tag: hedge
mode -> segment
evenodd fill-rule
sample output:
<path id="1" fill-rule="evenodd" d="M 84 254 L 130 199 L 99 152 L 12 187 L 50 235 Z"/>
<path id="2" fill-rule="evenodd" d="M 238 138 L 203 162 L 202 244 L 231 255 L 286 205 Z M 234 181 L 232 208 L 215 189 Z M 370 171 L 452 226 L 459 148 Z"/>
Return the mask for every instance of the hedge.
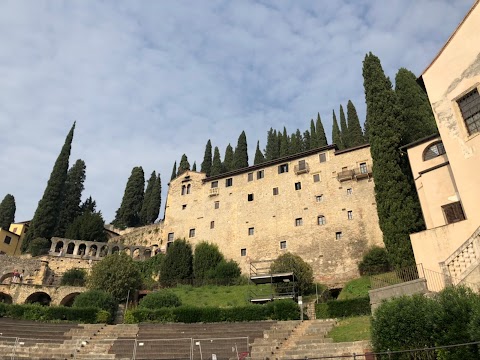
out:
<path id="1" fill-rule="evenodd" d="M 174 308 L 151 309 L 139 308 L 127 311 L 125 318 L 125 323 L 156 322 L 171 322 L 194 323 L 202 322 L 206 323 L 219 322 L 234 322 L 249 321 L 272 320 L 296 320 L 300 319 L 300 313 L 298 305 L 294 301 L 288 300 L 281 300 L 261 305 L 251 305 L 225 308 L 211 307 L 204 307 L 182 306 Z"/>
<path id="2" fill-rule="evenodd" d="M 65 321 L 85 323 L 93 323 L 104 322 L 105 316 L 104 311 L 94 307 L 78 308 L 59 306 L 52 306 L 48 307 L 34 304 L 8 304 L 0 303 L 0 317 L 6 317 L 16 319 L 43 321 Z"/>
<path id="3" fill-rule="evenodd" d="M 354 316 L 367 315 L 371 314 L 370 300 L 369 297 L 364 297 L 362 298 L 357 298 L 345 300 L 331 300 L 324 303 L 316 304 L 316 317 L 320 319 L 321 318 L 333 318 Z"/>

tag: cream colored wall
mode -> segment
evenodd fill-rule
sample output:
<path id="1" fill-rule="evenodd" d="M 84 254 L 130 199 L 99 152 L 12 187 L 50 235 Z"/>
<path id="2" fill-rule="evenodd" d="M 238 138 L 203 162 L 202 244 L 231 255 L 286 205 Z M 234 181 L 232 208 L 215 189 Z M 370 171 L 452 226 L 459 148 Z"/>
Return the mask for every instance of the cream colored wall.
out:
<path id="1" fill-rule="evenodd" d="M 340 183 L 337 179 L 337 173 L 345 167 L 358 169 L 360 162 L 366 162 L 371 169 L 371 159 L 368 147 L 335 156 L 334 150 L 327 151 L 327 162 L 319 163 L 319 153 L 305 157 L 310 169 L 309 173 L 298 175 L 294 174 L 294 167 L 301 158 L 289 162 L 289 173 L 278 174 L 278 165 L 263 168 L 266 176 L 258 180 L 254 170 L 254 181 L 248 182 L 248 172 L 233 176 L 233 186 L 225 187 L 225 178 L 219 179 L 218 195 L 210 197 L 211 181 L 204 183 L 205 175 L 201 173 L 187 172 L 170 183 L 168 194 L 162 240 L 166 244 L 168 233 L 174 233 L 174 238 L 186 238 L 194 245 L 203 240 L 218 244 L 225 256 L 238 262 L 244 271 L 248 271 L 249 261 L 275 258 L 285 251 L 296 253 L 312 265 L 317 279 L 333 286 L 358 276 L 357 264 L 366 250 L 373 245 L 383 246 L 382 234 L 379 228 L 372 180 L 351 180 Z M 181 196 L 181 188 L 186 175 L 191 177 L 191 194 Z M 320 214 L 326 216 L 326 225 L 317 226 L 317 218 Z M 312 178 L 315 173 L 320 174 L 322 181 L 315 183 Z M 303 218 L 303 226 L 295 226 L 295 218 Z M 287 241 L 287 250 L 280 250 L 280 241 Z M 350 209 L 353 213 L 353 220 L 347 220 L 347 213 Z M 189 239 L 189 230 L 195 228 L 195 237 Z M 323 195 L 323 202 L 316 202 L 315 195 Z M 248 194 L 254 194 L 254 202 L 247 201 Z M 301 182 L 301 190 L 295 190 L 295 182 Z M 279 195 L 273 196 L 273 187 L 278 187 Z M 336 233 L 342 231 L 342 239 L 336 240 Z M 248 235 L 249 227 L 254 227 L 254 235 Z M 247 249 L 247 256 L 240 256 L 243 248 Z M 219 209 L 214 208 L 214 201 L 219 201 Z M 347 188 L 352 188 L 352 195 L 347 195 Z M 210 229 L 211 220 L 215 222 L 214 229 Z M 181 205 L 187 205 L 183 211 Z"/>
<path id="2" fill-rule="evenodd" d="M 20 247 L 18 243 L 20 238 L 19 236 L 9 231 L 0 228 L 0 251 L 8 255 L 14 255 L 19 252 L 16 249 Z M 6 244 L 4 241 L 7 236 L 11 237 L 10 244 Z"/>

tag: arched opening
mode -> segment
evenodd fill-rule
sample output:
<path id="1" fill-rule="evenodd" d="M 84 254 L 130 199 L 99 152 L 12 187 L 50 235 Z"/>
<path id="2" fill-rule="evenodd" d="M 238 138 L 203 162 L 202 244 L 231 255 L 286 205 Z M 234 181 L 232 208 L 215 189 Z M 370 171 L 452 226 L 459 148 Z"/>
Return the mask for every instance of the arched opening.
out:
<path id="1" fill-rule="evenodd" d="M 181 195 L 185 195 L 186 190 L 186 186 L 184 185 L 182 185 L 181 194 Z"/>
<path id="2" fill-rule="evenodd" d="M 123 252 L 128 255 L 131 256 L 131 252 L 130 248 L 127 247 L 123 249 Z"/>
<path id="3" fill-rule="evenodd" d="M 116 253 L 120 251 L 118 246 L 114 246 L 112 249 L 112 254 Z"/>
<path id="4" fill-rule="evenodd" d="M 73 255 L 75 247 L 75 244 L 72 242 L 68 244 L 66 255 L 67 254 Z"/>
<path id="5" fill-rule="evenodd" d="M 423 153 L 423 160 L 426 161 L 442 155 L 446 153 L 442 140 L 435 142 L 431 144 L 426 148 L 425 149 Z"/>
<path id="6" fill-rule="evenodd" d="M 72 306 L 75 299 L 80 293 L 79 292 L 75 292 L 66 296 L 61 300 L 60 305 L 68 307 L 70 307 Z"/>
<path id="7" fill-rule="evenodd" d="M 96 256 L 97 252 L 97 246 L 95 245 L 91 245 L 89 251 L 89 255 L 92 256 Z"/>
<path id="8" fill-rule="evenodd" d="M 151 249 L 145 249 L 144 252 L 144 257 L 146 258 L 150 258 L 152 253 Z"/>
<path id="9" fill-rule="evenodd" d="M 99 256 L 102 257 L 106 256 L 108 253 L 108 247 L 105 245 L 101 247 L 100 251 Z"/>
<path id="10" fill-rule="evenodd" d="M 191 184 L 189 184 L 187 185 L 187 189 L 186 193 L 189 194 L 190 194 L 191 190 Z"/>
<path id="11" fill-rule="evenodd" d="M 133 258 L 136 259 L 140 259 L 140 250 L 139 248 L 135 248 L 133 251 Z"/>
<path id="12" fill-rule="evenodd" d="M 55 246 L 55 253 L 59 253 L 63 248 L 64 244 L 62 241 L 58 241 Z"/>
<path id="13" fill-rule="evenodd" d="M 5 273 L 7 274 L 3 274 L 0 278 L 0 284 L 10 284 L 13 276 L 13 273 Z"/>
<path id="14" fill-rule="evenodd" d="M 77 255 L 81 255 L 82 256 L 86 254 L 86 245 L 82 243 L 82 245 L 81 243 L 78 249 L 77 254 Z"/>
<path id="15" fill-rule="evenodd" d="M 8 304 L 12 304 L 12 297 L 9 295 L 2 292 L 0 292 L 0 303 Z"/>
<path id="16" fill-rule="evenodd" d="M 43 292 L 36 292 L 28 296 L 25 302 L 27 304 L 31 304 L 35 303 L 39 304 L 43 306 L 49 306 L 51 302 L 51 298 L 47 293 Z"/>

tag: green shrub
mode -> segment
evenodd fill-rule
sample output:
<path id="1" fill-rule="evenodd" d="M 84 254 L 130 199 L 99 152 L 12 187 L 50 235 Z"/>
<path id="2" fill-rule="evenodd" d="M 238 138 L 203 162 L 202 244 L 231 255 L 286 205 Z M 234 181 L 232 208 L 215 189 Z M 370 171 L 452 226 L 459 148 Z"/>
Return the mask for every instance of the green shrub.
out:
<path id="1" fill-rule="evenodd" d="M 80 294 L 74 299 L 73 306 L 75 308 L 95 307 L 99 309 L 108 311 L 112 317 L 115 313 L 118 305 L 112 295 L 104 291 L 98 290 L 89 290 Z"/>
<path id="2" fill-rule="evenodd" d="M 369 315 L 371 312 L 370 301 L 368 297 L 362 298 L 357 298 L 345 300 L 330 300 L 325 303 L 316 304 L 316 314 L 317 318 L 328 318 L 345 317 L 365 315 Z"/>
<path id="3" fill-rule="evenodd" d="M 4 303 L 0 303 L 0 318 L 5 316 L 7 312 L 8 305 Z"/>
<path id="4" fill-rule="evenodd" d="M 330 318 L 330 317 L 328 309 L 328 304 L 326 303 L 317 303 L 316 305 L 315 303 L 315 308 L 316 318 L 319 319 L 326 319 Z"/>
<path id="5" fill-rule="evenodd" d="M 61 285 L 78 286 L 84 286 L 86 281 L 86 271 L 83 269 L 74 268 L 67 270 L 63 275 L 61 281 Z"/>
<path id="6" fill-rule="evenodd" d="M 105 310 L 100 310 L 96 313 L 96 317 L 95 322 L 98 323 L 110 323 L 112 319 L 112 317 L 111 313 Z"/>
<path id="7" fill-rule="evenodd" d="M 17 319 L 40 321 L 67 321 L 83 323 L 95 323 L 97 318 L 98 308 L 91 307 L 83 308 L 73 308 L 61 306 L 41 306 L 37 304 L 25 304 L 21 305 L 17 304 L 0 304 L 0 317 L 7 317 Z"/>
<path id="8" fill-rule="evenodd" d="M 237 278 L 239 278 L 241 274 L 241 270 L 237 262 L 233 260 L 226 261 L 222 260 L 215 268 L 209 271 L 208 276 L 215 279 L 220 280 L 220 283 L 224 285 L 229 285 L 235 283 Z"/>
<path id="9" fill-rule="evenodd" d="M 279 300 L 272 303 L 274 306 L 274 315 L 273 319 L 282 321 L 287 320 L 295 320 L 300 319 L 300 310 L 299 306 L 295 301 L 286 299 L 288 300 Z"/>
<path id="10" fill-rule="evenodd" d="M 176 294 L 171 291 L 167 290 L 159 290 L 161 291 L 153 292 L 148 294 L 143 298 L 141 300 L 139 304 L 139 308 L 156 309 L 167 307 L 176 307 L 181 306 L 181 300 Z"/>
<path id="11" fill-rule="evenodd" d="M 212 270 L 213 270 L 225 259 L 219 250 L 218 246 L 214 244 L 210 244 L 206 242 L 200 242 L 195 248 L 193 259 L 193 272 L 195 279 L 203 279 L 209 276 Z"/>
<path id="12" fill-rule="evenodd" d="M 144 322 L 163 322 L 161 323 L 170 322 L 175 322 L 176 320 L 173 314 L 173 308 L 164 308 L 152 310 L 143 308 L 139 308 L 127 311 L 125 317 L 125 322 L 130 324 Z"/>
<path id="13" fill-rule="evenodd" d="M 296 284 L 297 284 L 299 293 L 302 294 L 306 293 L 311 290 L 313 282 L 313 271 L 311 266 L 303 260 L 300 256 L 288 252 L 281 255 L 275 260 L 271 266 L 272 273 L 293 272 L 296 278 Z M 283 284 L 278 285 L 282 286 Z"/>
<path id="14" fill-rule="evenodd" d="M 358 264 L 359 271 L 361 275 L 374 275 L 383 273 L 387 272 L 391 270 L 391 266 L 388 258 L 388 254 L 385 248 L 382 248 L 377 246 L 373 246 L 363 257 L 362 261 Z"/>
<path id="15" fill-rule="evenodd" d="M 160 283 L 164 286 L 170 287 L 175 285 L 179 282 L 192 278 L 193 273 L 192 266 L 192 260 L 193 258 L 191 245 L 185 240 L 176 239 L 169 247 L 165 257 L 161 265 L 161 272 Z"/>
<path id="16" fill-rule="evenodd" d="M 33 257 L 41 255 L 47 254 L 50 248 L 51 244 L 49 240 L 44 238 L 37 238 L 32 240 L 28 248 L 28 251 L 31 255 Z"/>

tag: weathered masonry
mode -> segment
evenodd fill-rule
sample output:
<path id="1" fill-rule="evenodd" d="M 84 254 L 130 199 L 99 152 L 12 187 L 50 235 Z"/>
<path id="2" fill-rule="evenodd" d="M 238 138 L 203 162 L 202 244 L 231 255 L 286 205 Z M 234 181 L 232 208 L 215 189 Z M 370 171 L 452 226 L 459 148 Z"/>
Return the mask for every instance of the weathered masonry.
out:
<path id="1" fill-rule="evenodd" d="M 357 265 L 366 250 L 373 245 L 383 246 L 382 234 L 379 228 L 374 193 L 374 184 L 372 176 L 372 162 L 368 145 L 340 151 L 331 145 L 208 178 L 204 173 L 188 171 L 170 182 L 161 241 L 166 245 L 178 238 L 185 238 L 194 245 L 202 241 L 206 241 L 217 244 L 226 257 L 235 259 L 246 272 L 250 261 L 274 258 L 286 251 L 298 254 L 313 267 L 316 279 L 332 286 L 339 285 L 358 275 Z"/>

